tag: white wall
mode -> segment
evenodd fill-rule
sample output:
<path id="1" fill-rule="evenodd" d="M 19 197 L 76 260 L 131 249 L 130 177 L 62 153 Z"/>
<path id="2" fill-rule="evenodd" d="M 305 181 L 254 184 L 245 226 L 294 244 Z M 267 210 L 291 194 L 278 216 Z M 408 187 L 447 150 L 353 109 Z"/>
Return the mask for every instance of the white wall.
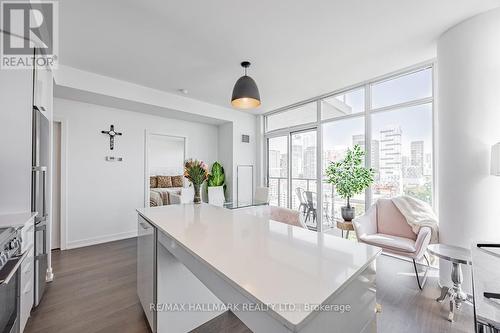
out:
<path id="1" fill-rule="evenodd" d="M 228 123 L 222 124 L 218 126 L 218 159 L 224 168 L 225 173 L 226 185 L 226 193 L 225 191 L 226 200 L 232 201 L 233 185 L 233 123 L 229 122 Z"/>
<path id="2" fill-rule="evenodd" d="M 185 158 L 184 153 L 185 144 L 184 142 L 184 138 L 175 137 L 166 135 L 156 134 L 150 133 L 148 140 L 148 160 L 149 176 L 164 175 L 172 176 L 177 175 L 183 175 L 184 163 Z"/>
<path id="3" fill-rule="evenodd" d="M 194 157 L 207 161 L 217 160 L 218 131 L 217 126 L 171 119 L 69 100 L 56 98 L 54 102 L 54 111 L 56 116 L 66 121 L 67 125 L 67 217 L 66 236 L 68 248 L 82 246 L 136 235 L 136 209 L 144 205 L 144 165 L 145 129 L 155 132 L 187 137 L 187 157 Z M 110 124 L 114 124 L 117 131 L 123 132 L 123 136 L 115 137 L 115 150 L 109 151 L 109 136 L 101 134 L 101 130 L 108 130 Z M 124 158 L 123 162 L 107 162 L 103 159 L 108 155 Z"/>
<path id="4" fill-rule="evenodd" d="M 187 120 L 198 119 L 209 119 L 232 123 L 232 139 L 233 163 L 232 167 L 225 166 L 226 171 L 232 172 L 232 176 L 227 179 L 228 187 L 236 183 L 236 171 L 237 165 L 254 165 L 254 173 L 259 174 L 258 166 L 262 164 L 263 154 L 257 154 L 256 144 L 257 136 L 256 116 L 243 111 L 222 107 L 183 96 L 142 86 L 135 84 L 65 66 L 60 66 L 55 75 L 56 85 L 61 93 L 70 94 L 72 99 L 93 99 L 98 100 L 102 103 L 121 105 L 120 108 L 126 109 L 125 105 L 133 110 L 148 109 L 152 109 L 159 113 L 168 113 Z M 241 143 L 241 134 L 250 134 L 250 143 Z M 232 200 L 236 200 L 236 191 L 235 188 L 232 192 Z M 258 179 L 254 174 L 254 183 Z M 228 131 L 223 134 L 229 136 Z M 137 109 L 138 104 L 141 108 Z"/>
<path id="5" fill-rule="evenodd" d="M 500 240 L 500 204 L 500 177 L 490 176 L 489 171 L 491 146 L 500 141 L 500 8 L 472 18 L 456 26 L 443 34 L 438 43 L 438 113 L 437 136 L 439 158 L 438 163 L 440 238 L 442 243 L 470 248 L 473 241 L 482 240 Z M 441 281 L 445 283 L 449 278 L 449 265 L 442 262 Z M 465 279 L 470 281 L 470 275 L 465 274 Z"/>

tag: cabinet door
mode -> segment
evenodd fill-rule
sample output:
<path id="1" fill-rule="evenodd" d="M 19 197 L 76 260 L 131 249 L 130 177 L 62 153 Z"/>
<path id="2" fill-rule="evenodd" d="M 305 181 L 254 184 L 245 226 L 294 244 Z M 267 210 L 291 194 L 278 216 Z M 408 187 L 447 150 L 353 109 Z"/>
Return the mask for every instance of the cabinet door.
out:
<path id="1" fill-rule="evenodd" d="M 34 290 L 33 286 L 34 280 L 34 258 L 33 247 L 31 247 L 27 256 L 21 266 L 21 275 L 20 282 L 21 280 L 20 295 L 20 331 L 23 331 L 30 316 L 30 312 L 32 308 L 34 299 Z"/>
<path id="2" fill-rule="evenodd" d="M 156 302 L 156 250 L 156 232 L 153 226 L 140 216 L 138 218 L 137 262 L 137 290 L 140 301 L 151 328 L 153 332 L 156 332 L 156 313 L 152 307 Z"/>
<path id="3" fill-rule="evenodd" d="M 32 94 L 33 84 L 32 71 L 27 69 L 15 69 L 11 70 L 0 70 L 0 122 L 1 126 L 0 135 L 0 212 L 17 212 L 30 211 L 31 187 L 31 140 Z M 4 36 L 0 31 L 0 39 Z"/>

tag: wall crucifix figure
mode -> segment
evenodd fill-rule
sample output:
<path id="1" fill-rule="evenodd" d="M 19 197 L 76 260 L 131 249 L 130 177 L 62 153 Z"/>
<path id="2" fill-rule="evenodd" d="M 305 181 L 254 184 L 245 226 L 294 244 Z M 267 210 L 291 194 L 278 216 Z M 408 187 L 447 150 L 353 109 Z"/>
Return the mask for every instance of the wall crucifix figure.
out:
<path id="1" fill-rule="evenodd" d="M 114 148 L 114 138 L 116 135 L 120 136 L 123 134 L 119 132 L 115 132 L 114 125 L 110 125 L 110 127 L 109 131 L 102 130 L 101 133 L 109 135 L 110 139 L 110 150 L 113 150 Z"/>

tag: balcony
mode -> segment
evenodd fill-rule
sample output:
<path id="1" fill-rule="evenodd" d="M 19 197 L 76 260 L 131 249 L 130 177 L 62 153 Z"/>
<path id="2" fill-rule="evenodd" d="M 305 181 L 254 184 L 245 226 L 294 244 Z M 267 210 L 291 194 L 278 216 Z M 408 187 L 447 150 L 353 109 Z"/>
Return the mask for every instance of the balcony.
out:
<path id="1" fill-rule="evenodd" d="M 291 206 L 288 205 L 288 181 L 287 177 L 269 177 L 269 190 L 270 204 L 276 206 L 287 207 L 295 210 L 299 208 L 300 202 L 295 190 L 298 186 L 305 191 L 310 191 L 314 194 L 313 198 L 316 199 L 317 186 L 316 188 L 317 180 L 309 178 L 292 178 L 291 195 Z M 322 203 L 323 207 L 321 221 L 323 224 L 323 231 L 335 227 L 335 219 L 341 218 L 341 207 L 345 205 L 345 200 L 336 195 L 333 185 L 323 182 L 323 198 Z M 364 195 L 362 195 L 351 199 L 351 203 L 356 209 L 356 215 L 360 215 L 364 213 L 365 209 L 365 204 Z M 317 224 L 308 220 L 308 227 L 315 229 Z M 317 201 L 313 203 L 317 206 Z"/>

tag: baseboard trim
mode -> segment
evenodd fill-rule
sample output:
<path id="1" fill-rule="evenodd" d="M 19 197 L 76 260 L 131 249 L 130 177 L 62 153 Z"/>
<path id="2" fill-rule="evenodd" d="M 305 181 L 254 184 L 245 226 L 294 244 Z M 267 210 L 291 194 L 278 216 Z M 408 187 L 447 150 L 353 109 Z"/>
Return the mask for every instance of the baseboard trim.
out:
<path id="1" fill-rule="evenodd" d="M 91 238 L 81 240 L 71 241 L 67 243 L 66 249 L 71 249 L 100 244 L 103 243 L 131 238 L 136 237 L 138 231 L 134 230 L 132 231 L 124 232 L 115 234 L 107 235 Z"/>

